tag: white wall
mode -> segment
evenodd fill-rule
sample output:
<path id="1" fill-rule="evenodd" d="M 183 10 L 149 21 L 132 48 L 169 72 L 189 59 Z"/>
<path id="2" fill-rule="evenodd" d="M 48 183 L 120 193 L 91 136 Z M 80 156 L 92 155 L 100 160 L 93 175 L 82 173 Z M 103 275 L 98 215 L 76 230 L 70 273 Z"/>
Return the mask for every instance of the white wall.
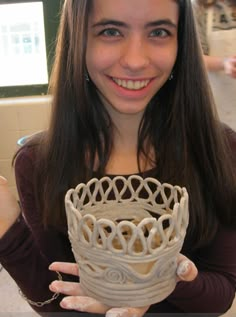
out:
<path id="1" fill-rule="evenodd" d="M 11 163 L 14 154 L 17 149 L 17 140 L 23 136 L 28 135 L 47 128 L 50 114 L 50 104 L 51 96 L 32 96 L 30 97 L 4 98 L 0 100 L 0 175 L 1 175 L 8 179 L 9 185 L 12 191 L 16 194 L 15 180 L 14 173 Z"/>

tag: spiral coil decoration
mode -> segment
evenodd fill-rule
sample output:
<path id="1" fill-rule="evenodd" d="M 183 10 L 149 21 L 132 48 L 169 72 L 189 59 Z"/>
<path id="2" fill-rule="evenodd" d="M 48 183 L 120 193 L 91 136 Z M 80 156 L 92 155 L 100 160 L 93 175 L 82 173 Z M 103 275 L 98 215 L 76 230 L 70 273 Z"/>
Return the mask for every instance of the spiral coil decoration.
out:
<path id="1" fill-rule="evenodd" d="M 175 274 L 177 256 L 182 247 L 188 223 L 188 194 L 185 188 L 168 184 L 162 184 L 154 178 L 143 178 L 137 175 L 133 175 L 127 178 L 120 176 L 114 178 L 104 177 L 100 179 L 95 178 L 90 180 L 87 184 L 81 183 L 74 189 L 70 189 L 65 195 L 65 203 L 68 226 L 68 232 L 75 258 L 79 265 L 81 283 L 88 295 L 92 296 L 108 305 L 115 306 L 124 306 L 128 305 L 137 306 L 149 305 L 166 297 L 174 288 L 176 283 Z M 147 298 L 147 290 L 150 294 Z M 133 294 L 135 289 L 137 294 Z"/>

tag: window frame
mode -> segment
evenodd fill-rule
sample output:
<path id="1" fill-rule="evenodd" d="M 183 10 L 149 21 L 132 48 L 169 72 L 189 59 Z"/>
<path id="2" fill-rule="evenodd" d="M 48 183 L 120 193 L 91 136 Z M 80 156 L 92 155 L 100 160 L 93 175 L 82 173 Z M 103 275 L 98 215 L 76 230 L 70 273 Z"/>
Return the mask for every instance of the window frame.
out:
<path id="1" fill-rule="evenodd" d="M 48 77 L 50 77 L 55 50 L 55 43 L 59 22 L 60 11 L 63 1 L 64 0 L 0 0 L 0 4 L 8 4 L 34 2 L 43 2 L 44 22 L 45 31 L 46 51 L 47 57 Z M 15 86 L 0 87 L 0 98 L 15 97 L 22 96 L 43 95 L 47 94 L 48 88 L 48 84 L 44 84 L 40 85 Z"/>

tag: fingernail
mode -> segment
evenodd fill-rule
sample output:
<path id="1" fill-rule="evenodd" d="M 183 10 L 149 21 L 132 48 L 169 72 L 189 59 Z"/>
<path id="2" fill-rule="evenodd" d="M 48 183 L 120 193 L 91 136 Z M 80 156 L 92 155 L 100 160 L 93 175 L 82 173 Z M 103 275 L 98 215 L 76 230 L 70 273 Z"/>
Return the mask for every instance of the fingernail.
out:
<path id="1" fill-rule="evenodd" d="M 66 300 L 64 299 L 60 302 L 60 306 L 65 309 L 70 308 Z"/>
<path id="2" fill-rule="evenodd" d="M 177 271 L 177 275 L 182 276 L 186 275 L 186 274 L 189 270 L 190 265 L 191 265 L 189 261 L 187 260 L 185 260 L 181 262 L 180 263 L 178 266 Z"/>
<path id="3" fill-rule="evenodd" d="M 49 289 L 53 292 L 57 292 L 57 288 L 51 283 L 49 286 Z"/>

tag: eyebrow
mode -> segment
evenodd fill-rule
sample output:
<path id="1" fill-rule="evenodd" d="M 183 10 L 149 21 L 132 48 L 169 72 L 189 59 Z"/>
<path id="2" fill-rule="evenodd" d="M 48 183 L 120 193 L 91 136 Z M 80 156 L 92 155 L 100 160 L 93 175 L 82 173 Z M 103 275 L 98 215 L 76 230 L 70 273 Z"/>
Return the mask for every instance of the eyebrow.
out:
<path id="1" fill-rule="evenodd" d="M 127 28 L 129 28 L 129 25 L 121 21 L 109 19 L 101 19 L 100 21 L 93 24 L 91 28 L 102 27 L 109 25 L 112 25 Z M 173 28 L 177 29 L 177 25 L 174 23 L 169 19 L 159 19 L 161 20 L 152 21 L 145 24 L 145 28 L 156 27 L 161 25 L 165 25 L 170 27 Z"/>

